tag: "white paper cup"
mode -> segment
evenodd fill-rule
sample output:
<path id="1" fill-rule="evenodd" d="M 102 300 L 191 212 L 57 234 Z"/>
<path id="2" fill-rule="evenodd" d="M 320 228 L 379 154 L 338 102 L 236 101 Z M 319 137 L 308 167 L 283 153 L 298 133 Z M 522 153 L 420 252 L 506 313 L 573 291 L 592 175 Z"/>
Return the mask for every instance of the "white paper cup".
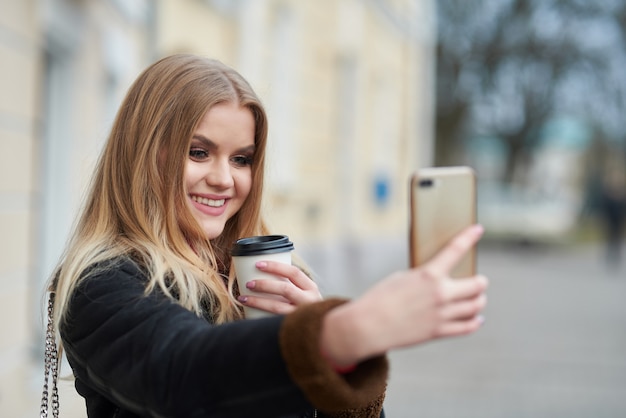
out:
<path id="1" fill-rule="evenodd" d="M 265 279 L 276 280 L 287 280 L 287 279 L 265 273 L 257 269 L 255 265 L 257 261 L 275 261 L 287 264 L 291 264 L 291 253 L 294 248 L 293 244 L 286 235 L 268 235 L 244 238 L 237 240 L 232 249 L 231 252 L 239 289 L 241 295 L 252 295 L 265 298 L 283 300 L 280 296 L 260 294 L 249 290 L 245 285 L 252 280 L 261 280 Z M 245 306 L 244 307 L 245 315 L 247 319 L 252 319 L 266 317 L 273 315 L 269 312 Z"/>

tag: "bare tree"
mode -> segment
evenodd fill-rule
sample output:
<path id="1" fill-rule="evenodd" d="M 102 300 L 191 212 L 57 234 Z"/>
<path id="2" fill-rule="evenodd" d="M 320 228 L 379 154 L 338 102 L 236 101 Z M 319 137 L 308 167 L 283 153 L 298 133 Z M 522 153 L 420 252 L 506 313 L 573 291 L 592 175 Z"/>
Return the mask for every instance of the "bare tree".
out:
<path id="1" fill-rule="evenodd" d="M 437 133 L 436 164 L 441 165 L 457 164 L 462 157 L 463 144 L 472 137 L 487 135 L 499 138 L 505 143 L 508 151 L 504 181 L 512 181 L 518 168 L 524 168 L 546 122 L 560 113 L 583 118 L 590 124 L 607 128 L 610 136 L 624 132 L 623 119 L 618 116 L 624 109 L 623 74 L 615 68 L 623 68 L 626 35 L 626 6 L 620 1 L 544 0 L 438 0 L 437 97 L 436 129 Z"/>

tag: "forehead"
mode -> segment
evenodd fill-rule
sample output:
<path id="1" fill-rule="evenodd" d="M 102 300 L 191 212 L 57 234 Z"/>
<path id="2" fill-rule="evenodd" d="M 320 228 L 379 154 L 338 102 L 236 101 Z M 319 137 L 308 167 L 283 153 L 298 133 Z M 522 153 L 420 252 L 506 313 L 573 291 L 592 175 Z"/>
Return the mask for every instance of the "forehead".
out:
<path id="1" fill-rule="evenodd" d="M 234 142 L 240 144 L 253 144 L 255 140 L 255 119 L 252 111 L 247 107 L 231 102 L 217 104 L 208 109 L 200 120 L 194 132 L 194 136 L 201 136 L 205 137 L 213 142 Z"/>

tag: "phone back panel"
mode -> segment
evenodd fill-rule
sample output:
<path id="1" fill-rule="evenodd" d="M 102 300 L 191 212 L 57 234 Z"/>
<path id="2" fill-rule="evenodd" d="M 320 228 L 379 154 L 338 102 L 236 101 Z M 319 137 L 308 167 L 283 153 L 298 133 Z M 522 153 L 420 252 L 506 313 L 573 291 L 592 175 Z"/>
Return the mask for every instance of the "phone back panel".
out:
<path id="1" fill-rule="evenodd" d="M 410 256 L 411 266 L 416 267 L 426 262 L 451 240 L 456 235 L 465 228 L 476 223 L 476 179 L 474 171 L 468 167 L 436 167 L 419 170 L 411 179 L 411 194 Z M 452 272 L 452 277 L 463 277 L 474 275 L 476 271 L 476 251 L 474 247 L 461 261 Z"/>

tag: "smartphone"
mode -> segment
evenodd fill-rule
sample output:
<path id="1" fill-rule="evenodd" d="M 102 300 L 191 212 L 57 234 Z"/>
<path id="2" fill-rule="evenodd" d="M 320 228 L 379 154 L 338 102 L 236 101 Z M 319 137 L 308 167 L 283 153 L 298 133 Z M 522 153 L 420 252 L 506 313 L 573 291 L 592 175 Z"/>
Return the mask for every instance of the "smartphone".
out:
<path id="1" fill-rule="evenodd" d="M 428 261 L 446 245 L 451 239 L 465 228 L 476 223 L 476 177 L 475 172 L 472 168 L 464 166 L 457 167 L 437 167 L 420 169 L 411 176 L 410 187 L 410 261 L 411 267 L 417 267 Z M 466 277 L 476 274 L 476 248 L 474 247 L 451 272 L 451 277 Z"/>

